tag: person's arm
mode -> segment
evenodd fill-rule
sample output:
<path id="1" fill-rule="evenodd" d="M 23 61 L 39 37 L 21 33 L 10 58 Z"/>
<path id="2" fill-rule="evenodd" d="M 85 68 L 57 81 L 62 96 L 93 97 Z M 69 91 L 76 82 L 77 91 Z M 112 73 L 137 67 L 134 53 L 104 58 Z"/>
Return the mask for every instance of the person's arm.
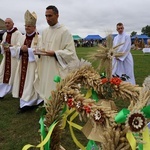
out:
<path id="1" fill-rule="evenodd" d="M 65 64 L 69 64 L 70 62 L 78 60 L 76 53 L 75 48 L 74 42 L 72 36 L 68 30 L 67 30 L 65 31 L 64 32 L 62 36 L 62 40 L 60 44 L 60 47 L 62 47 L 62 49 L 55 51 L 56 56 L 58 60 L 58 62 L 61 58 L 62 60 Z"/>

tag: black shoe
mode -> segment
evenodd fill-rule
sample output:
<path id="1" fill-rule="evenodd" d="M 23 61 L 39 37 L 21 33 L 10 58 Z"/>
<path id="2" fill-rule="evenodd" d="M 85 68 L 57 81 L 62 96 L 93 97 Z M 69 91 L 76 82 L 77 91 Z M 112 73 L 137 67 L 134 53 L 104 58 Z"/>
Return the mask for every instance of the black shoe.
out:
<path id="1" fill-rule="evenodd" d="M 0 97 L 0 99 L 4 99 L 4 97 Z"/>
<path id="2" fill-rule="evenodd" d="M 28 111 L 34 109 L 34 106 L 25 106 L 23 107 L 18 109 L 17 115 L 18 114 L 23 113 Z"/>

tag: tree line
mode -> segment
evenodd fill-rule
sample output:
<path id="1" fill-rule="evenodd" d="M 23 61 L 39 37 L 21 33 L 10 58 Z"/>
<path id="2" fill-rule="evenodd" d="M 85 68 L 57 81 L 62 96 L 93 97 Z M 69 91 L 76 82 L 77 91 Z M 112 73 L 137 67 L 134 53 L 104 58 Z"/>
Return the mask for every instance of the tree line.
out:
<path id="1" fill-rule="evenodd" d="M 147 25 L 141 29 L 141 33 L 147 35 L 149 38 L 150 36 L 150 25 Z M 137 33 L 137 32 L 134 31 L 131 33 L 131 37 L 138 34 Z"/>

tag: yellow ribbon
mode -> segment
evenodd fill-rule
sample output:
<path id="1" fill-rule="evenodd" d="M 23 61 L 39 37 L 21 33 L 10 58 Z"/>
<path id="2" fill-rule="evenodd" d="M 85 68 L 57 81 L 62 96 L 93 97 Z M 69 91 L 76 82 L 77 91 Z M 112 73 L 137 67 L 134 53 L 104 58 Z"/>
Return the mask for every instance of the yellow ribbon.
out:
<path id="1" fill-rule="evenodd" d="M 72 122 L 78 115 L 80 113 L 76 112 L 70 117 L 70 121 L 68 121 L 71 135 L 74 142 L 80 149 L 85 150 L 87 149 L 79 142 L 75 136 L 72 126 L 80 130 L 81 130 L 82 127 Z"/>
<path id="2" fill-rule="evenodd" d="M 85 97 L 88 98 L 92 96 L 92 90 L 90 88 L 87 92 Z"/>
<path id="3" fill-rule="evenodd" d="M 127 138 L 130 145 L 132 149 L 132 150 L 136 150 L 136 141 L 132 133 L 133 132 L 127 132 L 126 137 Z"/>
<path id="4" fill-rule="evenodd" d="M 83 129 L 81 128 L 83 127 L 75 123 L 68 121 L 68 124 L 73 127 L 79 130 Z"/>
<path id="5" fill-rule="evenodd" d="M 43 141 L 39 144 L 36 146 L 29 144 L 25 145 L 22 149 L 23 150 L 27 150 L 32 147 L 41 148 L 46 144 L 51 136 L 52 133 L 54 128 L 57 124 L 59 122 L 54 122 L 50 127 L 49 131 L 47 135 Z"/>
<path id="6" fill-rule="evenodd" d="M 143 150 L 149 150 L 150 148 L 150 140 L 149 131 L 148 127 L 145 127 L 143 133 L 142 132 L 143 136 L 143 142 L 144 142 L 143 146 Z"/>
<path id="7" fill-rule="evenodd" d="M 62 120 L 62 124 L 61 129 L 64 129 L 66 125 L 67 119 L 67 118 L 74 110 L 75 109 L 71 109 L 69 110 L 67 106 L 67 109 L 63 115 Z"/>

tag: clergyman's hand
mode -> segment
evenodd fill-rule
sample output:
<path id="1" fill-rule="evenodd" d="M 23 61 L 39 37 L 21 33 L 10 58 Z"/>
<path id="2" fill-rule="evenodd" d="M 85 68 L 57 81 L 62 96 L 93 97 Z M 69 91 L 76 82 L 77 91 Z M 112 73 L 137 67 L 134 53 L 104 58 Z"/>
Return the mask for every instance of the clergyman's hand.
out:
<path id="1" fill-rule="evenodd" d="M 4 48 L 4 52 L 9 52 L 10 51 L 9 47 L 2 47 Z"/>
<path id="2" fill-rule="evenodd" d="M 44 52 L 46 52 L 46 56 L 54 56 L 55 52 L 51 50 L 47 51 Z"/>
<path id="3" fill-rule="evenodd" d="M 117 59 L 115 60 L 120 60 L 119 57 L 114 57 Z"/>
<path id="4" fill-rule="evenodd" d="M 28 47 L 26 45 L 22 45 L 24 46 L 21 46 L 21 50 L 24 52 L 28 51 Z"/>

